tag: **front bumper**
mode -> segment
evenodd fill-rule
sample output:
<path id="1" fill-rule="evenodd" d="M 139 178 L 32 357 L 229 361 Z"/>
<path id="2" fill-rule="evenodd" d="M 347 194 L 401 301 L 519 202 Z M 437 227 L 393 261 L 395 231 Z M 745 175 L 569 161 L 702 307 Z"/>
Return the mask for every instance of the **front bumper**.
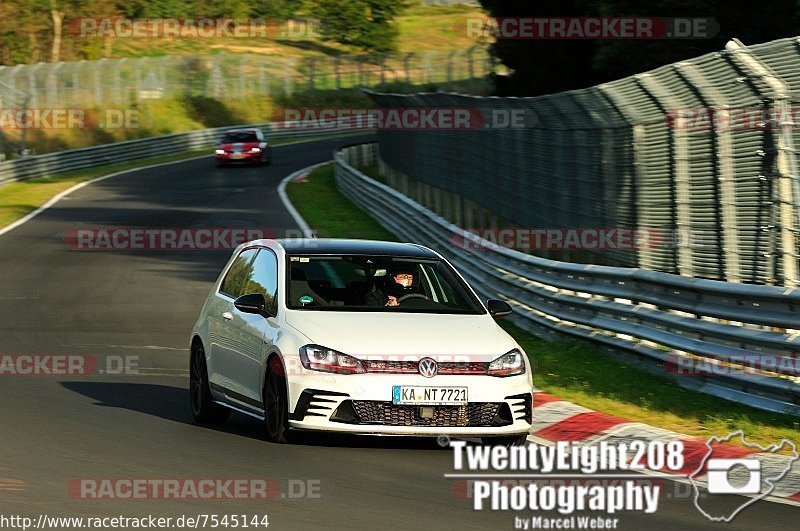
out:
<path id="1" fill-rule="evenodd" d="M 256 153 L 246 152 L 239 154 L 230 153 L 220 154 L 216 154 L 215 157 L 216 162 L 221 164 L 236 163 L 250 163 L 259 162 L 266 158 L 264 152 L 263 151 Z"/>
<path id="2" fill-rule="evenodd" d="M 433 436 L 445 435 L 460 436 L 496 436 L 524 434 L 530 431 L 532 418 L 532 386 L 528 375 L 501 378 L 478 375 L 442 375 L 429 379 L 417 375 L 368 373 L 357 375 L 337 375 L 317 374 L 291 379 L 289 384 L 293 405 L 290 415 L 290 426 L 297 429 L 366 434 Z M 460 406 L 433 406 L 399 405 L 392 403 L 392 389 L 394 385 L 468 387 L 468 404 Z M 421 407 L 432 408 L 424 412 Z"/>

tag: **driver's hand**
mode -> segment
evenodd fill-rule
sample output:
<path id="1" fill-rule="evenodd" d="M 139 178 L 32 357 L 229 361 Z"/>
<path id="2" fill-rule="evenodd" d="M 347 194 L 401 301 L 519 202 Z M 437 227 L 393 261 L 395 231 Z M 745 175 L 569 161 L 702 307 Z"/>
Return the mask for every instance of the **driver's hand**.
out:
<path id="1" fill-rule="evenodd" d="M 399 303 L 396 297 L 394 296 L 389 295 L 388 298 L 389 299 L 385 306 L 392 307 L 399 306 Z"/>

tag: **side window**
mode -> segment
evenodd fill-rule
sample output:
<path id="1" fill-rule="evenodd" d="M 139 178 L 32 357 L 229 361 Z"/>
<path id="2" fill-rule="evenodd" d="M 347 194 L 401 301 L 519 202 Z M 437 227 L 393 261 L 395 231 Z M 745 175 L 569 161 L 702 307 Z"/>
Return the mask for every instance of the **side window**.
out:
<path id="1" fill-rule="evenodd" d="M 268 308 L 276 309 L 276 300 L 278 281 L 278 267 L 276 254 L 268 249 L 261 249 L 256 258 L 249 277 L 243 294 L 250 294 L 261 293 L 265 298 Z"/>
<path id="2" fill-rule="evenodd" d="M 239 254 L 235 259 L 222 282 L 220 286 L 219 292 L 237 299 L 243 292 L 243 288 L 251 273 L 253 260 L 258 250 L 256 249 L 248 249 Z"/>

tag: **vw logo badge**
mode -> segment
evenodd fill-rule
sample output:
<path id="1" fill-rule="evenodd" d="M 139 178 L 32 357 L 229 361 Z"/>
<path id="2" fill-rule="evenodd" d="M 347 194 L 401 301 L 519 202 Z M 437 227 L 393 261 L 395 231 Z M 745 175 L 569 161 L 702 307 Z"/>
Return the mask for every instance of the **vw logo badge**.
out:
<path id="1" fill-rule="evenodd" d="M 436 375 L 438 370 L 438 366 L 436 361 L 431 358 L 424 358 L 419 361 L 418 369 L 420 374 L 425 377 L 430 378 Z"/>

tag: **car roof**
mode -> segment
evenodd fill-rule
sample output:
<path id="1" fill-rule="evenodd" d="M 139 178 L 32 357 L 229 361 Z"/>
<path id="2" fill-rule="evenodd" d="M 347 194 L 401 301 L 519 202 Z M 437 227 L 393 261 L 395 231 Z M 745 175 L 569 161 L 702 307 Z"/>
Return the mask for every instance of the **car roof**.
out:
<path id="1" fill-rule="evenodd" d="M 225 134 L 229 133 L 242 132 L 250 132 L 254 133 L 257 132 L 257 128 L 240 128 L 236 129 L 230 129 L 225 131 Z"/>
<path id="2" fill-rule="evenodd" d="M 417 244 L 391 242 L 371 240 L 343 239 L 286 239 L 276 241 L 289 255 L 373 255 L 407 257 L 428 258 L 441 258 L 433 251 Z"/>

